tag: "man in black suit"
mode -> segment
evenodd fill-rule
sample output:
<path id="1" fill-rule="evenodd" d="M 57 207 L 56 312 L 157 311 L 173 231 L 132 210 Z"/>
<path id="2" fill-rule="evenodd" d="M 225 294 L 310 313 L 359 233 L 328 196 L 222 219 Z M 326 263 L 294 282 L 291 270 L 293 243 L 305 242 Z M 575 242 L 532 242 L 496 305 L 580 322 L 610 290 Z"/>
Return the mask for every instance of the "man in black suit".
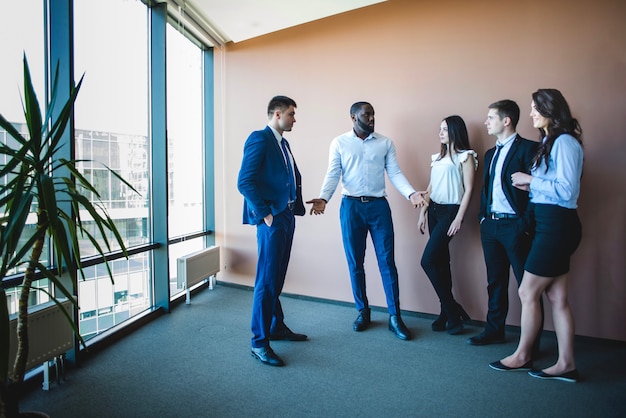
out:
<path id="1" fill-rule="evenodd" d="M 488 278 L 488 310 L 485 329 L 482 333 L 467 340 L 470 345 L 485 345 L 505 342 L 505 324 L 509 304 L 508 295 L 509 273 L 511 267 L 520 286 L 524 270 L 524 266 L 530 247 L 530 223 L 527 211 L 529 194 L 512 186 L 511 175 L 516 172 L 530 172 L 532 160 L 536 153 L 539 144 L 521 137 L 516 131 L 516 126 L 519 120 L 520 112 L 519 106 L 512 100 L 501 100 L 490 105 L 485 124 L 490 135 L 496 136 L 496 146 L 486 152 L 484 160 L 484 170 L 479 213 L 481 238 Z"/>
<path id="2" fill-rule="evenodd" d="M 244 197 L 243 223 L 257 226 L 258 257 L 253 299 L 251 329 L 253 334 L 251 341 L 251 355 L 263 363 L 273 366 L 283 366 L 284 362 L 270 347 L 269 340 L 303 341 L 307 339 L 306 335 L 293 332 L 284 324 L 284 314 L 279 299 L 284 283 L 290 257 L 295 227 L 295 215 L 303 216 L 305 212 L 301 190 L 301 176 L 287 141 L 282 137 L 283 133 L 291 131 L 295 120 L 296 102 L 290 98 L 285 96 L 276 96 L 270 100 L 267 111 L 269 120 L 268 124 L 264 129 L 252 132 L 245 143 L 242 163 L 238 179 L 238 188 Z"/>

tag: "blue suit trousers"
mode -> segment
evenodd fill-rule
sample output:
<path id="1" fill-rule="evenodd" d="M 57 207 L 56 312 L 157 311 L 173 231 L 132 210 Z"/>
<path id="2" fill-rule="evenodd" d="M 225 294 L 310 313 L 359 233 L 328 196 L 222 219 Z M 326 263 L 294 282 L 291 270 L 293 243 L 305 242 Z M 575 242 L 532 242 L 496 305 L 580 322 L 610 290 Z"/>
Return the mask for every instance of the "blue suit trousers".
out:
<path id="1" fill-rule="evenodd" d="M 280 330 L 284 325 L 284 316 L 279 297 L 282 291 L 289 262 L 295 228 L 295 219 L 293 210 L 287 209 L 274 216 L 272 225 L 268 226 L 263 222 L 257 226 L 258 258 L 253 298 L 251 328 L 253 335 L 250 345 L 255 348 L 265 347 L 269 346 L 269 338 L 271 330 Z"/>
<path id="2" fill-rule="evenodd" d="M 394 257 L 394 232 L 390 207 L 386 199 L 382 198 L 365 202 L 343 197 L 340 208 L 340 219 L 343 243 L 349 269 L 356 309 L 360 311 L 369 307 L 366 291 L 366 280 L 364 266 L 364 260 L 366 249 L 366 237 L 370 232 L 375 251 L 386 297 L 389 314 L 395 315 L 400 313 L 398 275 Z"/>

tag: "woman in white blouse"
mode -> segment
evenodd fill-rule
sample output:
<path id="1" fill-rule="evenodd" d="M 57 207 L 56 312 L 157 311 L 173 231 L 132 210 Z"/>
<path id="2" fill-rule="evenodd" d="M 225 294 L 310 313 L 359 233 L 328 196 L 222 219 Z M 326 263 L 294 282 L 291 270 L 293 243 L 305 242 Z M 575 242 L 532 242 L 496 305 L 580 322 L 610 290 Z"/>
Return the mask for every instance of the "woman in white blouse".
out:
<path id="1" fill-rule="evenodd" d="M 430 184 L 425 192 L 418 192 L 423 196 L 418 224 L 420 232 L 424 234 L 427 216 L 430 236 L 421 260 L 421 264 L 439 298 L 441 307 L 440 315 L 432 324 L 433 331 L 447 331 L 451 336 L 463 332 L 464 322 L 470 318 L 462 307 L 455 300 L 452 293 L 452 281 L 450 263 L 449 242 L 459 231 L 471 198 L 474 176 L 478 163 L 476 152 L 470 149 L 468 134 L 465 123 L 460 116 L 454 115 L 445 118 L 441 123 L 439 133 L 441 148 L 439 153 L 432 156 Z"/>

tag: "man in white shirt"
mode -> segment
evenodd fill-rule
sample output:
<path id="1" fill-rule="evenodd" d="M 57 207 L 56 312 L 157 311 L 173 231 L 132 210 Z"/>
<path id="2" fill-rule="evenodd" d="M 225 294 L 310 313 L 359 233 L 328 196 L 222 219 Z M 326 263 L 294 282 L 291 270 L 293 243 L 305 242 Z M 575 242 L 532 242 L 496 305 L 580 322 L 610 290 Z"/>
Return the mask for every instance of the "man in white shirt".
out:
<path id="1" fill-rule="evenodd" d="M 481 192 L 481 202 L 479 215 L 481 238 L 487 272 L 489 301 L 484 332 L 467 340 L 468 344 L 476 346 L 505 343 L 505 323 L 508 311 L 509 302 L 508 298 L 509 272 L 512 268 L 519 287 L 523 276 L 524 264 L 530 248 L 530 228 L 527 210 L 529 199 L 528 193 L 513 186 L 510 176 L 516 172 L 529 172 L 539 144 L 521 137 L 516 131 L 516 126 L 519 120 L 520 112 L 519 106 L 513 100 L 500 100 L 490 105 L 485 123 L 488 133 L 496 137 L 496 146 L 486 152 L 484 160 L 483 186 Z M 535 351 L 538 352 L 539 337 L 535 344 Z"/>
<path id="2" fill-rule="evenodd" d="M 340 210 L 340 219 L 343 243 L 349 268 L 355 304 L 359 314 L 353 325 L 354 331 L 364 331 L 370 324 L 370 309 L 366 293 L 366 284 L 364 262 L 367 233 L 371 234 L 377 258 L 387 302 L 389 315 L 389 328 L 399 339 L 409 340 L 412 336 L 400 317 L 398 275 L 394 257 L 394 232 L 390 207 L 385 197 L 385 172 L 396 189 L 417 207 L 418 195 L 403 174 L 397 162 L 395 147 L 390 139 L 374 131 L 375 123 L 374 109 L 369 102 L 357 102 L 349 109 L 353 125 L 352 130 L 335 138 L 330 144 L 328 169 L 320 193 L 320 197 L 306 202 L 312 204 L 311 213 L 323 214 L 327 203 L 331 198 L 340 180 L 342 184 L 342 198 Z"/>

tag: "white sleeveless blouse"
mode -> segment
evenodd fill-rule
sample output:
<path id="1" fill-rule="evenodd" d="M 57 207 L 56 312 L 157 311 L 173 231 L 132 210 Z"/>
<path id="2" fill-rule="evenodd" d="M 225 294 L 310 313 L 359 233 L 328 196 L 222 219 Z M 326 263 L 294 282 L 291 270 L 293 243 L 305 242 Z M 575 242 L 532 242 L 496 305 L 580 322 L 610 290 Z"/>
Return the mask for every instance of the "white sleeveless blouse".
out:
<path id="1" fill-rule="evenodd" d="M 472 150 L 466 150 L 454 155 L 452 160 L 448 155 L 441 160 L 439 153 L 432 155 L 431 170 L 431 200 L 436 203 L 441 204 L 453 204 L 460 205 L 464 192 L 462 164 L 471 156 L 474 162 L 474 169 L 476 170 L 478 166 L 478 161 L 476 152 Z"/>

